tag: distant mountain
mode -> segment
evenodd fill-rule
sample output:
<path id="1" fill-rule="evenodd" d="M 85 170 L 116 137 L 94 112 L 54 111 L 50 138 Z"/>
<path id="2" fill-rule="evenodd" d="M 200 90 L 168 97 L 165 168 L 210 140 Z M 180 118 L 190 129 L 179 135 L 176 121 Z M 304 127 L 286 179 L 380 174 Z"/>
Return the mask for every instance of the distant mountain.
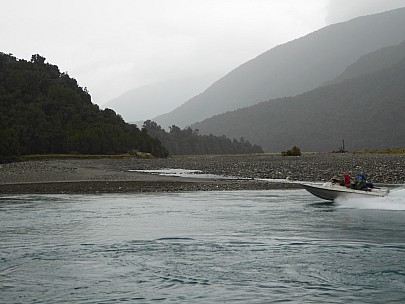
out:
<path id="1" fill-rule="evenodd" d="M 333 83 L 294 97 L 277 99 L 235 111 L 215 116 L 192 126 L 202 133 L 224 134 L 230 137 L 242 136 L 251 142 L 262 146 L 264 151 L 280 152 L 297 145 L 304 151 L 337 151 L 343 138 L 349 150 L 399 148 L 405 147 L 405 52 L 402 53 L 402 60 L 386 68 L 389 62 L 397 61 L 398 52 L 405 47 L 403 43 L 398 46 L 381 50 L 363 57 L 357 62 L 348 68 L 338 79 L 344 79 L 340 82 Z M 369 65 L 366 70 L 373 71 L 366 74 L 363 64 L 366 60 Z M 386 58 L 386 64 L 381 64 L 380 58 Z M 346 79 L 350 73 L 353 77 Z"/>
<path id="2" fill-rule="evenodd" d="M 103 107 L 110 108 L 114 110 L 118 113 L 128 122 L 135 122 L 144 121 L 156 116 L 173 110 L 190 98 L 201 92 L 211 84 L 215 78 L 212 76 L 205 76 L 203 77 L 196 77 L 185 79 L 178 79 L 135 88 L 112 100 L 103 105 Z"/>
<path id="3" fill-rule="evenodd" d="M 373 72 L 378 71 L 391 66 L 398 63 L 404 59 L 405 55 L 405 41 L 398 45 L 389 46 L 367 54 L 360 57 L 360 59 L 353 64 L 346 68 L 344 72 L 339 76 L 333 80 L 327 83 L 328 84 L 338 83 L 344 80 L 350 79 L 358 76 Z"/>
<path id="4" fill-rule="evenodd" d="M 152 119 L 164 127 L 173 124 L 182 127 L 215 115 L 221 113 L 256 104 L 263 101 L 276 98 L 297 95 L 315 88 L 337 77 L 351 64 L 363 55 L 387 46 L 397 44 L 405 40 L 405 8 L 368 16 L 360 17 L 349 21 L 328 26 L 303 37 L 276 47 L 243 64 L 216 82 L 203 92 L 169 113 L 157 117 Z"/>

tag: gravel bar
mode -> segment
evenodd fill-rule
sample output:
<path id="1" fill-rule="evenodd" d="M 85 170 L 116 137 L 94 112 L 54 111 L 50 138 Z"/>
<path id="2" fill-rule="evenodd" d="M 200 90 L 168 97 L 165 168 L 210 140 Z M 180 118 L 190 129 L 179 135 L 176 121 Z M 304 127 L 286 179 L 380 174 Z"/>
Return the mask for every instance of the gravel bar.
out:
<path id="1" fill-rule="evenodd" d="M 280 155 L 270 154 L 226 156 L 201 156 L 173 157 L 165 159 L 141 159 L 135 158 L 113 159 L 72 159 L 19 162 L 0 165 L 0 194 L 26 194 L 89 193 L 172 192 L 195 191 L 250 190 L 285 189 L 300 188 L 299 184 L 293 181 L 328 181 L 332 176 L 348 173 L 352 176 L 361 173 L 365 173 L 370 181 L 380 185 L 403 185 L 405 181 L 405 154 L 394 154 L 314 153 L 303 155 L 299 157 L 284 157 Z M 129 171 L 133 170 L 161 170 L 163 169 L 176 169 L 199 170 L 203 173 L 238 178 L 236 179 L 206 178 L 188 178 L 165 176 Z M 285 182 L 270 182 L 257 179 L 266 179 L 285 180 Z"/>

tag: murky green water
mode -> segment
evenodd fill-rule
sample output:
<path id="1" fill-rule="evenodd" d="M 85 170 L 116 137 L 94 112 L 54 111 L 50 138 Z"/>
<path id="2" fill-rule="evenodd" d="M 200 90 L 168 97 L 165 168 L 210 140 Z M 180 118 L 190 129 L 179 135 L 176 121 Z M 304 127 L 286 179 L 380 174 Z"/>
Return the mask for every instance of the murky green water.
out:
<path id="1" fill-rule="evenodd" d="M 203 192 L 172 194 L 153 194 L 78 196 L 24 196 L 0 197 L 0 303 L 7 303 L 269 303 L 274 302 L 319 303 L 372 303 L 405 302 L 405 202 L 402 190 L 392 197 L 373 201 L 344 201 L 326 204 L 302 190 L 283 191 Z"/>

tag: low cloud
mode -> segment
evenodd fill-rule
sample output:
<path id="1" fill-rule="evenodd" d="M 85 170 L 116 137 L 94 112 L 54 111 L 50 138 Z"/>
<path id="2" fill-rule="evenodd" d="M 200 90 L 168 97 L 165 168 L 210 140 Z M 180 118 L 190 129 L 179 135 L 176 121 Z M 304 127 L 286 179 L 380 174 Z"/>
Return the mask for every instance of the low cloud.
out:
<path id="1" fill-rule="evenodd" d="M 326 18 L 326 22 L 330 24 L 339 22 L 343 22 L 360 16 L 368 15 L 382 12 L 398 8 L 405 7 L 405 0 L 341 0 L 330 0 L 326 8 L 327 13 Z"/>

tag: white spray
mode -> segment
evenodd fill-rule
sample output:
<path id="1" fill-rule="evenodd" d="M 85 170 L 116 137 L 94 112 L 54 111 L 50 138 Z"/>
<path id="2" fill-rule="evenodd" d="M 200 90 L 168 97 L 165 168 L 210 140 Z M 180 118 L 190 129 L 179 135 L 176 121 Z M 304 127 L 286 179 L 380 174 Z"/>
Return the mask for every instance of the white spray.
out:
<path id="1" fill-rule="evenodd" d="M 400 188 L 391 190 L 387 196 L 383 197 L 363 198 L 365 197 L 353 198 L 339 198 L 335 200 L 338 208 L 362 209 L 389 210 L 405 211 L 405 188 Z"/>

